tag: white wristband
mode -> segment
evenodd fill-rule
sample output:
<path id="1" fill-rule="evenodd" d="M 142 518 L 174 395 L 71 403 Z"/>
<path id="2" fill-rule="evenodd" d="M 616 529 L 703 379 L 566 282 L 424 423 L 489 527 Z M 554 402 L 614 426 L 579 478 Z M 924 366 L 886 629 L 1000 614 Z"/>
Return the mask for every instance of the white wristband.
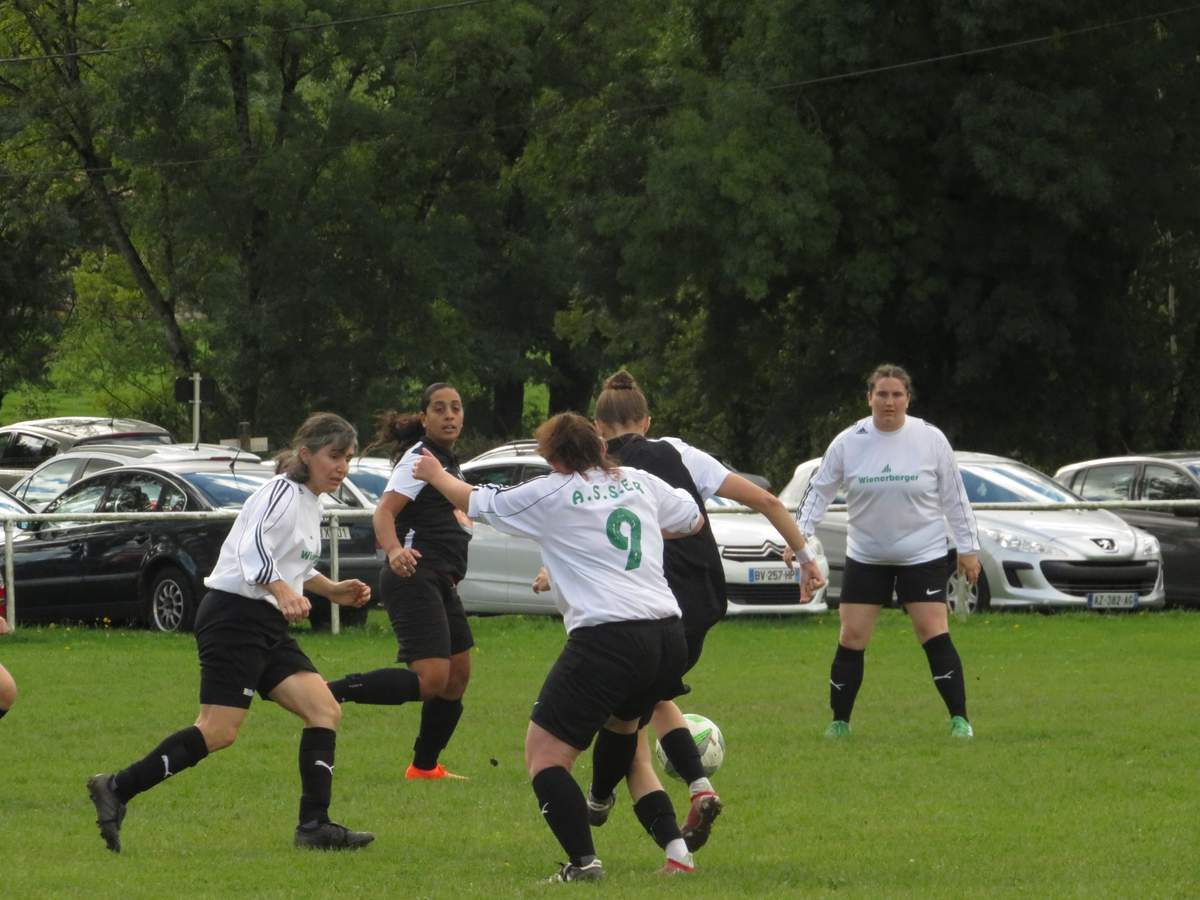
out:
<path id="1" fill-rule="evenodd" d="M 797 561 L 802 564 L 813 562 L 818 558 L 807 543 L 801 550 L 795 552 L 795 556 Z"/>

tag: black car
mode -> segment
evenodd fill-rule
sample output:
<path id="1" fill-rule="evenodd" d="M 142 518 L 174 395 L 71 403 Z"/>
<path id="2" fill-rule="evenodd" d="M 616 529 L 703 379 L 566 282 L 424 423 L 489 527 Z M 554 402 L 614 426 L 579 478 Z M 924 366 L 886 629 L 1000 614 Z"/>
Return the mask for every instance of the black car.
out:
<path id="1" fill-rule="evenodd" d="M 166 520 L 116 522 L 34 522 L 13 540 L 14 588 L 19 622 L 106 619 L 143 621 L 156 630 L 170 632 L 191 629 L 198 601 L 204 592 L 203 579 L 212 570 L 233 520 Z M 120 466 L 77 481 L 48 505 L 45 513 L 148 512 L 235 510 L 273 474 L 254 462 L 240 465 L 209 461 L 182 461 Z M 369 519 L 338 524 L 340 577 L 358 577 L 374 586 L 378 572 L 374 535 Z M 329 622 L 329 601 L 313 597 L 313 627 Z M 324 526 L 321 571 L 329 572 L 329 528 Z M 342 621 L 351 625 L 365 618 L 365 610 L 343 609 Z M 336 500 L 323 496 L 327 509 L 344 509 Z"/>
<path id="2" fill-rule="evenodd" d="M 48 459 L 81 443 L 94 442 L 134 441 L 144 443 L 171 443 L 173 439 L 170 433 L 160 426 L 134 419 L 106 417 L 64 416 L 50 419 L 31 420 L 0 427 L 0 487 L 9 487 Z"/>
<path id="3" fill-rule="evenodd" d="M 1086 499 L 1096 501 L 1125 500 L 1200 500 L 1200 452 L 1185 451 L 1105 458 L 1067 465 L 1057 471 L 1054 478 Z M 1168 605 L 1200 606 L 1200 505 L 1193 507 L 1170 510 L 1126 509 L 1112 510 L 1129 523 L 1150 533 L 1158 539 L 1163 557 L 1163 574 Z"/>

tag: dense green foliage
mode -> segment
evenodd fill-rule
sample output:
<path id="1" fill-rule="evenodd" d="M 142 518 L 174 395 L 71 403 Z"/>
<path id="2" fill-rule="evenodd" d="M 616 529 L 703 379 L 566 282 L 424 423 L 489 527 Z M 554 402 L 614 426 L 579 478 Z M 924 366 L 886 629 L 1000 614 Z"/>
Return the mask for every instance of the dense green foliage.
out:
<path id="1" fill-rule="evenodd" d="M 229 435 L 238 420 L 278 439 L 310 408 L 337 408 L 365 427 L 377 409 L 411 405 L 422 383 L 449 378 L 463 387 L 475 436 L 519 434 L 527 382 L 548 384 L 550 409 L 586 408 L 605 372 L 629 364 L 649 392 L 659 430 L 682 433 L 743 465 L 781 475 L 862 411 L 862 375 L 884 358 L 910 366 L 920 391 L 913 412 L 941 424 L 959 446 L 1017 455 L 1047 466 L 1099 452 L 1172 448 L 1200 442 L 1195 399 L 1200 391 L 1197 213 L 1200 12 L 1153 17 L 1148 3 L 915 2 L 899 10 L 865 0 L 626 0 L 501 0 L 426 12 L 420 0 L 147 0 L 119 4 L 65 0 L 16 0 L 0 7 L 0 57 L 52 56 L 0 65 L 0 321 L 21 323 L 0 333 L 0 394 L 48 380 L 60 388 L 103 380 L 116 410 L 185 421 L 170 399 L 170 379 L 198 367 L 221 385 L 212 429 Z M 353 24 L 341 20 L 403 10 L 414 13 Z M 1047 36 L 992 53 L 967 52 Z"/>
<path id="2" fill-rule="evenodd" d="M 607 870 L 604 897 L 1181 897 L 1195 895 L 1197 778 L 1194 733 L 1200 698 L 1185 687 L 1194 676 L 1199 615 L 1181 612 L 1128 615 L 987 615 L 953 625 L 967 674 L 975 740 L 952 742 L 926 662 L 902 613 L 888 611 L 875 636 L 849 742 L 824 740 L 829 662 L 837 638 L 835 617 L 723 622 L 709 636 L 687 708 L 711 716 L 727 735 L 727 761 L 715 779 L 727 808 L 687 883 L 654 876 L 662 854 L 636 822 L 623 787 L 610 822 L 593 834 Z M 561 852 L 541 819 L 522 762 L 522 742 L 531 701 L 564 638 L 557 619 L 473 618 L 477 646 L 462 722 L 443 759 L 470 782 L 413 784 L 403 781 L 420 710 L 347 705 L 339 732 L 332 816 L 378 833 L 375 844 L 357 854 L 305 854 L 290 847 L 299 784 L 295 766 L 299 721 L 271 704 L 256 701 L 236 744 L 133 801 L 123 827 L 124 852 L 118 857 L 103 849 L 83 784 L 89 775 L 140 757 L 194 716 L 199 671 L 191 638 L 121 630 L 23 629 L 0 641 L 0 658 L 18 680 L 22 697 L 0 724 L 0 831 L 4 840 L 4 894 L 13 897 L 546 897 Z M 300 634 L 301 644 L 326 675 L 391 663 L 396 646 L 381 612 L 370 625 L 339 636 Z M 678 810 L 685 794 L 682 784 L 668 783 Z M 591 761 L 585 757 L 575 771 L 586 781 Z"/>

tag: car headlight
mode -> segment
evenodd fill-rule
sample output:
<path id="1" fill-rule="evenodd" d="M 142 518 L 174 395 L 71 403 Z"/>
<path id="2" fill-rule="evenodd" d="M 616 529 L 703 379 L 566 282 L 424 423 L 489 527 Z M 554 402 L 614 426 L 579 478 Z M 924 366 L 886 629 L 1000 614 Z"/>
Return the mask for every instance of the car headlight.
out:
<path id="1" fill-rule="evenodd" d="M 1138 556 L 1144 558 L 1155 558 L 1159 556 L 1160 552 L 1160 545 L 1158 540 L 1154 535 L 1144 532 L 1138 533 Z"/>
<path id="2" fill-rule="evenodd" d="M 1050 543 L 1023 537 L 1014 533 L 988 528 L 983 528 L 981 533 L 1004 549 L 1039 555 L 1054 556 L 1066 556 L 1065 551 Z"/>

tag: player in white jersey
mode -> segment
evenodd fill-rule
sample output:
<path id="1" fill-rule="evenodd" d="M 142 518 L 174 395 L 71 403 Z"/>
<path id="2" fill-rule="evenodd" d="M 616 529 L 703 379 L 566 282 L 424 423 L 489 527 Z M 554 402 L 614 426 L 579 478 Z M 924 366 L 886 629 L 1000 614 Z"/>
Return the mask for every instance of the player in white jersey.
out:
<path id="1" fill-rule="evenodd" d="M 951 447 L 941 430 L 906 413 L 911 396 L 911 378 L 900 366 L 880 365 L 868 378 L 867 402 L 873 414 L 845 430 L 832 441 L 810 481 L 796 515 L 801 532 L 811 536 L 841 485 L 845 484 L 848 513 L 847 557 L 839 610 L 840 621 L 839 644 L 830 672 L 830 698 L 833 720 L 825 732 L 828 737 L 848 736 L 854 701 L 863 679 L 865 651 L 881 609 L 895 595 L 910 616 L 917 637 L 927 656 L 933 680 L 949 711 L 951 736 L 969 738 L 974 734 L 967 713 L 962 663 L 949 635 L 946 590 L 949 568 L 945 524 L 950 523 L 959 572 L 974 585 L 980 572 L 978 530 Z"/>
<path id="2" fill-rule="evenodd" d="M 288 624 L 307 617 L 311 605 L 302 592 L 308 590 L 344 606 L 361 606 L 370 600 L 370 587 L 355 578 L 334 582 L 314 569 L 321 550 L 319 494 L 336 491 L 345 477 L 357 440 L 353 426 L 332 412 L 311 415 L 297 432 L 286 471 L 267 482 L 246 500 L 222 546 L 216 566 L 205 582 L 209 589 L 196 613 L 195 632 L 201 667 L 200 710 L 196 723 L 167 737 L 148 755 L 115 774 L 97 774 L 87 781 L 101 834 L 109 850 L 121 852 L 120 830 L 129 800 L 234 743 L 256 691 L 304 721 L 299 748 L 301 795 L 294 845 L 312 849 L 356 849 L 373 841 L 372 833 L 352 831 L 328 819 L 337 729 L 341 710 L 324 681 L 288 631 Z"/>
<path id="3" fill-rule="evenodd" d="M 790 513 L 775 496 L 727 468 L 710 455 L 676 438 L 646 440 L 651 418 L 646 397 L 628 372 L 621 370 L 607 380 L 594 408 L 597 429 L 607 441 L 607 453 L 620 462 L 655 474 L 674 487 L 686 490 L 699 504 L 716 495 L 749 506 L 769 519 L 787 544 L 803 561 L 797 599 L 804 604 L 823 583 L 821 573 Z M 700 659 L 707 631 L 725 615 L 727 606 L 724 570 L 716 542 L 707 524 L 694 536 L 669 542 L 663 554 L 666 579 L 680 606 L 688 647 L 688 672 Z M 593 827 L 604 824 L 616 800 L 615 788 L 626 775 L 635 814 L 647 832 L 659 840 L 667 797 L 654 769 L 645 730 L 637 734 L 638 746 L 631 771 L 614 770 L 612 761 L 621 759 L 620 743 L 634 738 L 601 730 L 593 749 L 592 783 L 588 793 L 589 819 Z M 656 705 L 651 723 L 667 756 L 689 788 L 690 806 L 681 830 L 690 851 L 706 844 L 715 820 L 724 806 L 704 770 L 692 735 L 676 702 L 665 700 Z"/>
<path id="4" fill-rule="evenodd" d="M 5 715 L 15 702 L 17 695 L 17 689 L 15 681 L 3 665 L 0 665 L 0 719 Z M 6 618 L 0 616 L 0 635 L 8 634 L 11 630 Z"/>
<path id="5" fill-rule="evenodd" d="M 603 442 L 589 421 L 569 412 L 552 418 L 536 430 L 539 451 L 555 472 L 509 488 L 471 487 L 447 474 L 433 455 L 424 455 L 413 472 L 439 490 L 460 509 L 506 533 L 532 538 L 540 542 L 546 567 L 559 590 L 559 607 L 569 639 L 542 687 L 530 717 L 525 746 L 526 763 L 542 815 L 570 859 L 551 881 L 599 880 L 604 874 L 590 835 L 585 796 L 570 774 L 574 761 L 602 728 L 633 735 L 658 701 L 678 695 L 688 652 L 678 605 L 663 574 L 663 535 L 692 535 L 705 521 L 693 497 L 646 472 L 616 466 L 606 458 Z M 667 841 L 663 872 L 690 872 L 694 864 L 670 809 L 668 818 L 674 830 Z M 621 771 L 629 771 L 637 741 L 629 742 Z"/>

